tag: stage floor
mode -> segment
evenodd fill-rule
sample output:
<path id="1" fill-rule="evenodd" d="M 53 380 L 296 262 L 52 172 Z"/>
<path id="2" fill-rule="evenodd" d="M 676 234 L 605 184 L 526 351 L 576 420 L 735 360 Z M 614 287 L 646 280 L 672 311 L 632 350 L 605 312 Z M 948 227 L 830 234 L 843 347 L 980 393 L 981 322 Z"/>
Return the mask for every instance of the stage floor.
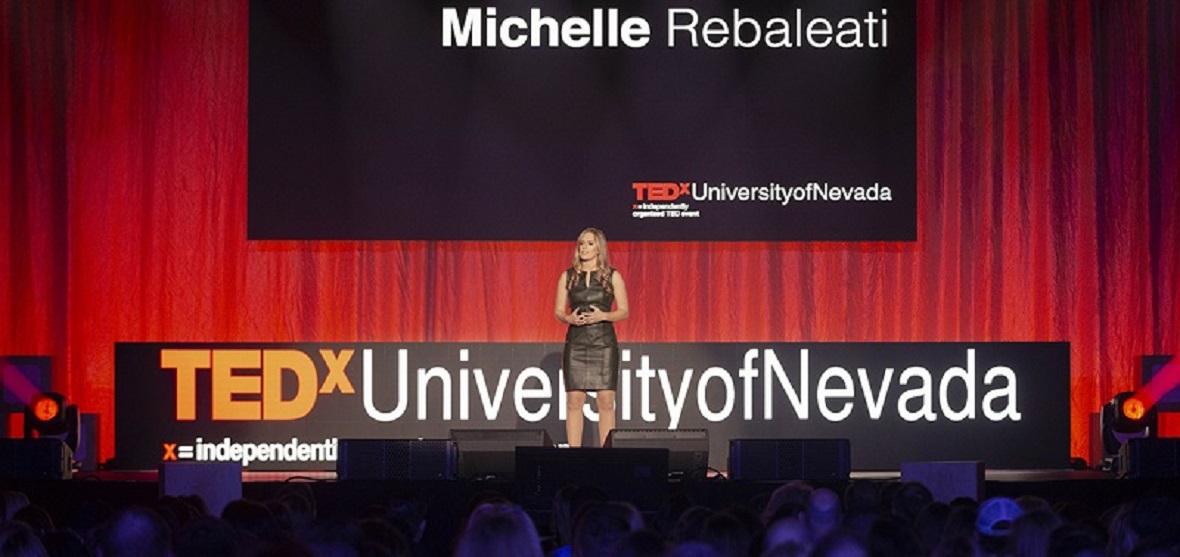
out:
<path id="1" fill-rule="evenodd" d="M 985 482 L 1033 482 L 1056 481 L 1110 480 L 1116 479 L 1112 472 L 1090 469 L 1081 469 L 995 470 L 985 469 Z M 334 481 L 338 480 L 336 471 L 314 470 L 304 471 L 242 471 L 242 479 L 243 483 L 264 482 L 315 481 Z M 122 481 L 129 482 L 158 482 L 158 470 L 105 470 L 103 471 L 80 471 L 74 473 L 74 480 Z M 885 481 L 900 481 L 901 471 L 852 471 L 849 478 L 853 480 L 859 479 Z M 707 480 L 727 480 L 725 471 L 713 471 Z"/>

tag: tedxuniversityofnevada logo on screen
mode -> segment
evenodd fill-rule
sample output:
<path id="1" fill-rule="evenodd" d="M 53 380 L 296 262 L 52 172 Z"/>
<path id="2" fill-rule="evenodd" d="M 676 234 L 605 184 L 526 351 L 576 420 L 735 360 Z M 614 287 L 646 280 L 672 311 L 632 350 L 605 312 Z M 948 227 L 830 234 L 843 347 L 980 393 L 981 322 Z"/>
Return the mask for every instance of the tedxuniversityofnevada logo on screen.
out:
<path id="1" fill-rule="evenodd" d="M 660 218 L 699 218 L 703 215 L 700 206 L 689 205 L 688 200 L 705 204 L 714 203 L 762 203 L 786 206 L 791 203 L 888 202 L 893 200 L 892 189 L 875 182 L 872 186 L 836 186 L 826 183 L 811 182 L 801 185 L 786 186 L 776 182 L 754 185 L 730 185 L 724 182 L 712 185 L 706 182 L 633 182 L 631 187 L 634 191 L 636 201 L 631 205 L 632 217 L 637 219 Z M 681 203 L 659 203 L 676 201 Z"/>
<path id="2" fill-rule="evenodd" d="M 910 0 L 851 2 L 685 0 L 671 5 L 608 1 L 591 6 L 559 2 L 487 2 L 460 8 L 446 3 L 250 0 L 247 235 L 252 239 L 459 240 L 555 241 L 570 238 L 570 208 L 575 206 L 579 222 L 605 229 L 613 239 L 632 241 L 915 241 L 917 237 L 917 138 L 916 1 Z"/>
<path id="3" fill-rule="evenodd" d="M 1068 460 L 1069 425 L 1068 390 L 1068 345 L 1057 343 L 818 343 L 812 344 L 656 343 L 624 345 L 617 401 L 619 427 L 671 429 L 708 428 L 718 456 L 729 438 L 848 437 L 858 449 L 853 461 L 866 469 L 895 469 L 898 458 L 961 459 L 986 456 L 990 464 L 1017 467 L 1059 466 Z M 233 461 L 261 469 L 332 468 L 339 438 L 447 438 L 451 428 L 542 427 L 559 433 L 567 410 L 560 367 L 560 344 L 446 343 L 260 345 L 256 344 L 155 344 L 121 343 L 116 346 L 117 390 L 117 456 L 128 465 L 150 465 L 161 460 Z M 598 417 L 591 402 L 581 410 L 593 423 Z"/>

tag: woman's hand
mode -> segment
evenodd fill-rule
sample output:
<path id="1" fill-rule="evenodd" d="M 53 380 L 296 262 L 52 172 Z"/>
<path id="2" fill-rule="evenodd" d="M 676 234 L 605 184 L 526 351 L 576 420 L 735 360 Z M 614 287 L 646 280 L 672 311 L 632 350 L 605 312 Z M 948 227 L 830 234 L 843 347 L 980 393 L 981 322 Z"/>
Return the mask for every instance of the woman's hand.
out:
<path id="1" fill-rule="evenodd" d="M 588 311 L 579 312 L 578 316 L 581 321 L 579 324 L 592 324 L 601 322 L 607 320 L 607 313 L 602 311 L 601 309 L 596 306 L 590 306 Z"/>

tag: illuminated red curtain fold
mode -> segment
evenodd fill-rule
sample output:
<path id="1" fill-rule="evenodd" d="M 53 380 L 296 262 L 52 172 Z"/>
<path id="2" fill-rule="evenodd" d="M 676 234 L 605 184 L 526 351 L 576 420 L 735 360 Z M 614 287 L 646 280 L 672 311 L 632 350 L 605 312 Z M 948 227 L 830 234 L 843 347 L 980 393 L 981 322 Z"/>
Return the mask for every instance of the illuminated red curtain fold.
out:
<path id="1" fill-rule="evenodd" d="M 1177 127 L 1180 9 L 1175 2 L 1000 1 L 919 3 L 918 105 L 919 241 L 913 244 L 615 243 L 610 246 L 632 294 L 632 318 L 619 327 L 624 341 L 1070 341 L 1072 347 L 1072 432 L 1073 454 L 1087 455 L 1087 417 L 1114 393 L 1135 388 L 1137 354 L 1179 352 L 1180 152 Z M 48 354 L 55 358 L 54 385 L 85 411 L 102 413 L 104 458 L 113 451 L 113 343 L 125 341 L 558 341 L 564 331 L 551 317 L 553 284 L 571 257 L 571 243 L 247 242 L 246 234 L 247 3 L 242 1 L 62 2 L 5 2 L 0 13 L 0 262 L 0 354 Z"/>

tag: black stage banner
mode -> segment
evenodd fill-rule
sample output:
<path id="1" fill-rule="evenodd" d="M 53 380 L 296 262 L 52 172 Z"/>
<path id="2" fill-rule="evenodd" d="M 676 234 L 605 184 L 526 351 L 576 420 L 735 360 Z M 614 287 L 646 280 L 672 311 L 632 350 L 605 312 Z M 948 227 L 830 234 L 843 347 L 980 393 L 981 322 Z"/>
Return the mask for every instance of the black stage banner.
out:
<path id="1" fill-rule="evenodd" d="M 902 461 L 982 460 L 992 469 L 1066 468 L 1070 455 L 1070 353 L 1068 343 L 955 343 L 631 343 L 622 345 L 616 427 L 631 429 L 707 429 L 710 441 L 710 466 L 724 470 L 729 439 L 849 438 L 851 442 L 853 471 L 898 470 Z M 555 440 L 564 440 L 565 409 L 560 343 L 116 343 L 116 458 L 124 468 L 153 468 L 163 461 L 237 461 L 250 470 L 333 470 L 338 438 L 444 439 L 452 429 L 547 429 Z M 587 400 L 587 440 L 593 438 L 597 417 L 592 400 Z"/>
<path id="2" fill-rule="evenodd" d="M 248 237 L 255 240 L 482 240 L 565 241 L 577 234 L 569 219 L 604 229 L 617 241 L 913 241 L 917 239 L 917 33 L 915 0 L 840 2 L 738 0 L 659 2 L 410 2 L 403 0 L 249 0 Z"/>

